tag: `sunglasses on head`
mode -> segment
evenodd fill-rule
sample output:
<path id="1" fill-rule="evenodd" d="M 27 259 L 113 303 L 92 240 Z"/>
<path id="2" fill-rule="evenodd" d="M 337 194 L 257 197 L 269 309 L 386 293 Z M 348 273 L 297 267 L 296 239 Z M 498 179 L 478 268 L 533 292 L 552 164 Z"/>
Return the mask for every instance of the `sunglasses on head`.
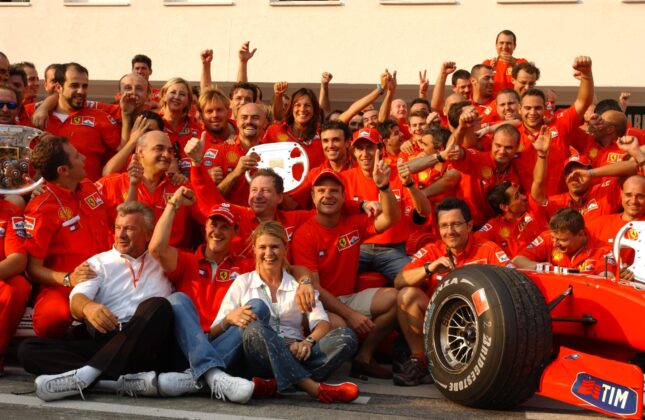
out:
<path id="1" fill-rule="evenodd" d="M 0 101 L 0 109 L 1 109 L 6 105 L 8 109 L 12 110 L 16 108 L 17 108 L 18 105 L 17 102 L 13 101 L 3 102 L 5 101 Z"/>

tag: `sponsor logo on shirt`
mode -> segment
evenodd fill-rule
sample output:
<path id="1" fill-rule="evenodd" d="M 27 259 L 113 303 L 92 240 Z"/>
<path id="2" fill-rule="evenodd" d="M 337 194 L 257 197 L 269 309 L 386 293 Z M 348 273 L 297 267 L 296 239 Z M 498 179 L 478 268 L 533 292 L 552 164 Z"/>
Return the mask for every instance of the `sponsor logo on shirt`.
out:
<path id="1" fill-rule="evenodd" d="M 84 116 L 81 120 L 81 125 L 92 127 L 96 126 L 95 125 L 95 121 L 94 117 Z"/>
<path id="2" fill-rule="evenodd" d="M 508 261 L 509 261 L 509 257 L 507 255 L 504 251 L 499 251 L 495 253 L 495 255 L 499 262 L 502 263 Z"/>
<path id="3" fill-rule="evenodd" d="M 587 259 L 589 260 L 586 260 L 582 263 L 579 266 L 580 271 L 585 271 L 589 272 L 594 271 L 595 268 L 597 263 L 597 260 L 591 259 Z"/>
<path id="4" fill-rule="evenodd" d="M 198 273 L 201 277 L 205 278 L 206 276 L 206 272 L 205 270 L 200 268 L 199 270 L 198 268 Z"/>
<path id="5" fill-rule="evenodd" d="M 591 199 L 593 200 L 590 200 L 586 208 L 587 213 L 588 212 L 591 211 L 596 210 L 600 207 L 599 206 L 595 199 Z"/>
<path id="6" fill-rule="evenodd" d="M 392 189 L 392 191 L 395 196 L 397 201 L 400 201 L 401 199 L 401 193 L 400 189 Z"/>
<path id="7" fill-rule="evenodd" d="M 413 255 L 413 261 L 420 259 L 422 257 L 427 254 L 428 251 L 426 249 L 422 247 Z"/>
<path id="8" fill-rule="evenodd" d="M 484 224 L 479 230 L 480 231 L 486 232 L 491 230 L 492 229 L 492 225 L 488 223 Z"/>
<path id="9" fill-rule="evenodd" d="M 232 271 L 229 275 L 230 280 L 232 281 L 236 279 L 239 275 L 239 273 L 234 271 Z"/>
<path id="10" fill-rule="evenodd" d="M 4 237 L 5 235 L 6 230 L 5 225 L 6 227 L 6 221 L 0 221 L 0 237 Z"/>
<path id="11" fill-rule="evenodd" d="M 107 114 L 106 115 L 108 120 L 112 125 L 116 125 L 117 123 L 117 122 L 111 115 Z"/>
<path id="12" fill-rule="evenodd" d="M 576 376 L 576 380 L 571 389 L 572 394 L 591 405 L 600 409 L 622 416 L 634 415 L 637 411 L 638 395 L 633 389 L 601 379 L 583 372 L 579 372 Z"/>
<path id="13" fill-rule="evenodd" d="M 324 250 L 319 250 L 318 252 L 318 256 L 321 257 L 325 257 L 326 255 L 326 251 Z"/>
<path id="14" fill-rule="evenodd" d="M 337 249 L 340 251 L 347 249 L 360 242 L 360 237 L 357 229 L 349 233 L 342 236 L 338 238 L 337 245 Z"/>
<path id="15" fill-rule="evenodd" d="M 218 151 L 217 149 L 208 149 L 204 155 L 204 158 L 209 158 L 213 159 L 217 157 Z"/>
<path id="16" fill-rule="evenodd" d="M 35 227 L 36 222 L 36 218 L 27 216 L 24 216 L 24 229 L 29 231 L 33 231 Z"/>
<path id="17" fill-rule="evenodd" d="M 96 192 L 85 198 L 85 201 L 89 207 L 93 210 L 97 208 L 99 206 L 103 204 L 103 201 L 98 192 Z"/>
<path id="18" fill-rule="evenodd" d="M 218 281 L 228 281 L 229 279 L 229 270 L 221 269 L 218 271 L 218 275 L 217 277 Z"/>
<path id="19" fill-rule="evenodd" d="M 607 162 L 610 163 L 614 163 L 620 161 L 624 155 L 625 154 L 613 153 L 609 153 L 607 158 Z"/>
<path id="20" fill-rule="evenodd" d="M 295 228 L 294 226 L 289 226 L 285 228 L 286 234 L 287 232 L 288 242 L 290 242 L 291 241 Z"/>

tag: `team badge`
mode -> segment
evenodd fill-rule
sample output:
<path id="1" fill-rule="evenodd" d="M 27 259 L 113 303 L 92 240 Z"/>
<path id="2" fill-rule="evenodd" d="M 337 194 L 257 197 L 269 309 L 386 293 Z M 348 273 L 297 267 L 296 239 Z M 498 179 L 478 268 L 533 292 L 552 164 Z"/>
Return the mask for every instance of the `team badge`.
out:
<path id="1" fill-rule="evenodd" d="M 26 230 L 33 231 L 35 227 L 36 219 L 37 218 L 26 216 L 24 216 L 24 229 Z"/>
<path id="2" fill-rule="evenodd" d="M 71 209 L 68 207 L 61 207 L 58 211 L 58 216 L 62 221 L 66 221 L 72 218 L 73 213 Z"/>
<path id="3" fill-rule="evenodd" d="M 117 122 L 111 115 L 107 114 L 106 115 L 108 120 L 112 125 L 116 125 L 117 123 Z"/>
<path id="4" fill-rule="evenodd" d="M 622 157 L 622 154 L 614 153 L 609 153 L 607 160 L 608 163 L 615 163 L 619 161 Z"/>
<path id="5" fill-rule="evenodd" d="M 81 125 L 92 127 L 95 127 L 95 121 L 94 117 L 84 116 L 81 121 Z"/>
<path id="6" fill-rule="evenodd" d="M 599 207 L 599 206 L 595 199 L 592 199 L 588 204 L 586 210 L 589 211 L 597 210 Z"/>
<path id="7" fill-rule="evenodd" d="M 426 255 L 428 251 L 423 247 L 422 246 L 413 256 L 413 261 L 417 260 L 421 258 L 425 255 Z"/>
<path id="8" fill-rule="evenodd" d="M 72 119 L 71 124 L 74 125 L 81 125 L 82 119 L 80 116 L 74 116 Z"/>
<path id="9" fill-rule="evenodd" d="M 198 272 L 201 277 L 206 277 L 206 271 L 203 269 L 199 269 Z"/>
<path id="10" fill-rule="evenodd" d="M 229 271 L 227 270 L 219 270 L 218 277 L 219 281 L 227 281 L 229 276 Z"/>
<path id="11" fill-rule="evenodd" d="M 235 272 L 231 272 L 229 276 L 229 279 L 232 281 L 236 279 L 239 275 L 239 273 Z"/>
<path id="12" fill-rule="evenodd" d="M 360 237 L 357 229 L 353 231 L 338 238 L 337 247 L 338 251 L 342 251 L 351 247 L 356 244 L 360 241 Z"/>
<path id="13" fill-rule="evenodd" d="M 488 223 L 484 224 L 479 230 L 484 232 L 489 231 L 492 229 L 492 225 Z"/>
<path id="14" fill-rule="evenodd" d="M 96 192 L 85 198 L 85 201 L 89 207 L 93 210 L 95 209 L 102 204 L 103 204 L 103 201 L 100 196 L 98 192 Z"/>
<path id="15" fill-rule="evenodd" d="M 507 255 L 504 251 L 499 251 L 495 253 L 495 255 L 499 262 L 501 263 L 509 261 L 509 257 Z"/>
<path id="16" fill-rule="evenodd" d="M 218 151 L 217 149 L 210 149 L 204 154 L 204 158 L 210 158 L 212 159 L 216 158 Z"/>
<path id="17" fill-rule="evenodd" d="M 637 240 L 638 238 L 638 233 L 635 229 L 631 229 L 631 227 L 626 233 L 626 237 L 632 240 Z"/>

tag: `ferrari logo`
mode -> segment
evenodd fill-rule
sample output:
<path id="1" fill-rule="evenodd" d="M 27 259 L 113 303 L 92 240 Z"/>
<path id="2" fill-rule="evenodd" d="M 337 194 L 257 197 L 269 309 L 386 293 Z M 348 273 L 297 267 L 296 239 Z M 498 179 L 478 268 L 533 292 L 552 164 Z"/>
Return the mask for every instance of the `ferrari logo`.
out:
<path id="1" fill-rule="evenodd" d="M 219 273 L 219 279 L 222 281 L 226 281 L 228 277 L 229 273 L 228 270 L 220 270 Z"/>
<path id="2" fill-rule="evenodd" d="M 628 229 L 626 237 L 632 240 L 637 240 L 638 238 L 638 232 L 634 229 Z"/>
<path id="3" fill-rule="evenodd" d="M 343 238 L 340 238 L 338 243 L 339 247 L 340 248 L 342 249 L 347 247 L 347 241 L 345 237 L 341 237 Z"/>
<path id="4" fill-rule="evenodd" d="M 58 216 L 62 221 L 66 221 L 72 218 L 72 210 L 68 207 L 61 207 L 58 211 Z"/>

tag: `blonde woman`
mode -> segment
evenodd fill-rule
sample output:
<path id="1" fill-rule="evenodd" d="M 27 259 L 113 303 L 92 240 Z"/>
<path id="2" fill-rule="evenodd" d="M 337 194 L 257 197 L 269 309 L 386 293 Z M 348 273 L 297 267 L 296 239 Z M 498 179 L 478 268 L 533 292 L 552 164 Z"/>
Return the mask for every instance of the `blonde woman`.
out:
<path id="1" fill-rule="evenodd" d="M 322 402 L 329 403 L 336 401 L 347 402 L 354 400 L 358 395 L 358 386 L 348 382 L 336 385 L 320 383 L 345 361 L 351 359 L 357 348 L 357 337 L 350 328 L 338 328 L 330 331 L 330 322 L 316 294 L 315 306 L 312 312 L 304 314 L 298 309 L 295 299 L 298 284 L 286 270 L 287 234 L 280 223 L 273 221 L 262 222 L 251 235 L 257 270 L 238 277 L 227 292 L 211 330 L 211 335 L 216 336 L 233 326 L 243 329 L 243 348 L 248 367 L 254 377 L 255 389 L 254 396 L 268 396 L 296 386 Z M 305 334 L 303 324 L 307 325 L 310 334 Z M 256 377 L 275 378 L 263 380 Z"/>

